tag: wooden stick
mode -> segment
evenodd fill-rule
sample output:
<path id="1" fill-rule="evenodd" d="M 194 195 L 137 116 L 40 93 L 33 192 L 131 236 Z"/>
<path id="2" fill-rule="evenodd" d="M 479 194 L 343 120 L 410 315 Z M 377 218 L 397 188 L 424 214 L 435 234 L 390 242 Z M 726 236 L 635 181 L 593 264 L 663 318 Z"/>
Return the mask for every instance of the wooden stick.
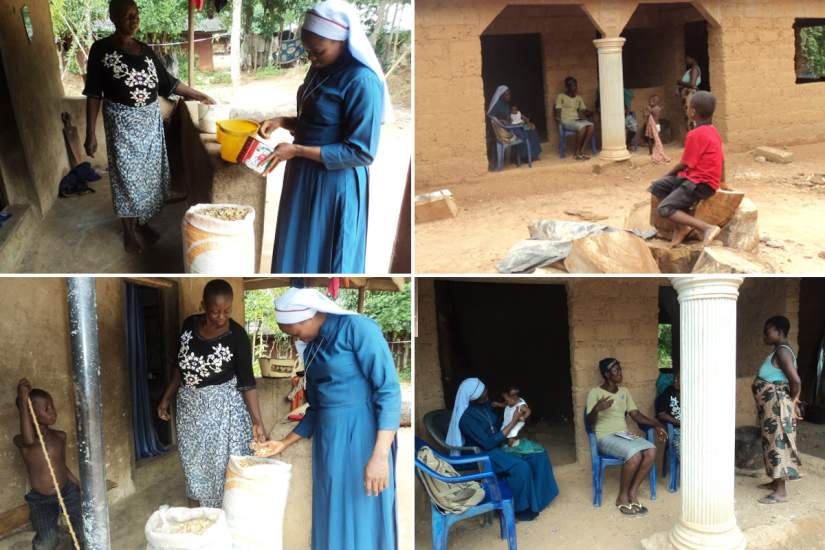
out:
<path id="1" fill-rule="evenodd" d="M 32 418 L 32 422 L 35 427 L 42 451 L 43 451 L 47 464 L 63 515 L 76 550 L 80 550 L 80 546 L 61 494 L 59 485 L 52 465 L 47 450 L 34 410 L 31 399 L 27 398 L 28 407 Z"/>

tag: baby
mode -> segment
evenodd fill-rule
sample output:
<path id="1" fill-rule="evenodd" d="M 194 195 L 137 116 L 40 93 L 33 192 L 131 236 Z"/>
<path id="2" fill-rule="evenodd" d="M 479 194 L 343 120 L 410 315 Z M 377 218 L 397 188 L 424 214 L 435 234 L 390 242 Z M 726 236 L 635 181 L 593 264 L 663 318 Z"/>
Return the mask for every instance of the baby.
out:
<path id="1" fill-rule="evenodd" d="M 526 403 L 520 396 L 519 388 L 513 384 L 505 388 L 501 395 L 503 401 L 493 403 L 494 406 L 504 408 L 502 428 L 509 424 L 512 419 L 514 414 L 522 407 L 527 407 Z M 529 406 L 523 420 L 517 423 L 506 436 L 508 437 L 507 444 L 510 447 L 515 447 L 519 445 L 518 435 L 524 426 L 526 420 L 530 415 Z"/>
<path id="2" fill-rule="evenodd" d="M 511 107 L 510 123 L 515 125 L 516 124 L 522 124 L 526 122 L 520 111 L 517 105 L 513 104 Z"/>
<path id="3" fill-rule="evenodd" d="M 660 97 L 655 94 L 649 97 L 646 113 L 647 122 L 645 130 L 645 136 L 648 146 L 650 155 L 653 156 L 654 163 L 669 163 L 671 159 L 666 155 L 660 138 L 661 126 L 660 120 L 663 110 Z"/>

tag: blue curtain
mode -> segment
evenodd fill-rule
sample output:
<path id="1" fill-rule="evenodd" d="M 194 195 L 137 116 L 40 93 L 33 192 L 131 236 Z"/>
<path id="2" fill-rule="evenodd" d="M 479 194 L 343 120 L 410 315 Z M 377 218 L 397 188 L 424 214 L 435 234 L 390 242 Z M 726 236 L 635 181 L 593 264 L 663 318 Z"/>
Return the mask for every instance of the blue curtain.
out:
<path id="1" fill-rule="evenodd" d="M 144 308 L 140 300 L 140 292 L 137 285 L 126 283 L 126 326 L 128 365 L 132 398 L 132 412 L 135 455 L 137 459 L 150 458 L 164 453 L 168 450 L 161 444 L 154 426 L 153 415 L 156 414 L 154 404 L 150 402 L 148 383 L 148 366 L 146 349 Z"/>

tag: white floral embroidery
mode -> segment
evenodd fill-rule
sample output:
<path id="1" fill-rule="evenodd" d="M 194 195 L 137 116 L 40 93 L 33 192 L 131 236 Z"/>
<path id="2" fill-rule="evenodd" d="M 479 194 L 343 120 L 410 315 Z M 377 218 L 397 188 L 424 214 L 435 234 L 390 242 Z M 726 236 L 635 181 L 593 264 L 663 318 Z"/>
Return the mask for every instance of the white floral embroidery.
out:
<path id="1" fill-rule="evenodd" d="M 234 355 L 229 347 L 219 343 L 212 348 L 212 353 L 204 357 L 197 355 L 191 351 L 189 345 L 193 337 L 191 329 L 183 332 L 180 338 L 181 345 L 178 355 L 179 366 L 183 374 L 184 383 L 188 386 L 195 386 L 212 374 L 220 372 L 224 364 L 229 362 L 233 359 Z"/>
<path id="2" fill-rule="evenodd" d="M 118 52 L 111 52 L 104 55 L 102 62 L 103 66 L 112 70 L 112 74 L 115 79 L 120 79 L 125 78 L 124 83 L 128 88 L 135 88 L 129 92 L 131 99 L 135 102 L 135 106 L 142 107 L 146 105 L 147 100 L 151 97 L 153 89 L 157 88 L 159 82 L 157 74 L 157 69 L 153 61 L 149 56 L 145 57 L 145 62 L 147 66 L 145 70 L 130 69 L 127 64 L 123 61 L 123 56 Z"/>
<path id="3" fill-rule="evenodd" d="M 142 107 L 146 105 L 146 100 L 150 98 L 151 94 L 148 90 L 141 88 L 136 88 L 130 92 L 130 96 L 135 103 L 135 106 Z"/>

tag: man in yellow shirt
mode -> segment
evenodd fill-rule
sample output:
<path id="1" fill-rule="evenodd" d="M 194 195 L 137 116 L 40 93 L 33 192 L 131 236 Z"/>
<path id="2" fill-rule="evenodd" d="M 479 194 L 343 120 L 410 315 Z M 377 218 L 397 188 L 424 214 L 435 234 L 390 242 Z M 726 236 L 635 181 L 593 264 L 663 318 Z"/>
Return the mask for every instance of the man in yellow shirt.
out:
<path id="1" fill-rule="evenodd" d="M 586 118 L 593 113 L 587 109 L 582 97 L 578 95 L 577 81 L 574 77 L 570 76 L 565 79 L 565 92 L 557 95 L 555 106 L 555 121 L 566 130 L 576 132 L 576 141 L 574 159 L 579 160 L 585 160 L 591 158 L 583 152 L 585 145 L 591 142 L 594 130 L 594 124 Z"/>
<path id="2" fill-rule="evenodd" d="M 648 417 L 640 412 L 627 388 L 618 386 L 623 380 L 621 364 L 617 359 L 609 357 L 599 361 L 599 367 L 603 380 L 603 384 L 590 390 L 586 402 L 587 423 L 595 432 L 598 442 L 598 450 L 600 454 L 614 457 L 625 460 L 621 473 L 620 489 L 616 501 L 616 506 L 622 514 L 631 516 L 646 514 L 648 510 L 638 500 L 637 493 L 641 482 L 647 477 L 656 457 L 656 448 L 652 443 L 643 438 L 628 433 L 625 416 L 629 415 L 637 423 L 656 427 L 659 440 L 664 441 L 667 436 L 666 429 L 656 420 Z"/>

